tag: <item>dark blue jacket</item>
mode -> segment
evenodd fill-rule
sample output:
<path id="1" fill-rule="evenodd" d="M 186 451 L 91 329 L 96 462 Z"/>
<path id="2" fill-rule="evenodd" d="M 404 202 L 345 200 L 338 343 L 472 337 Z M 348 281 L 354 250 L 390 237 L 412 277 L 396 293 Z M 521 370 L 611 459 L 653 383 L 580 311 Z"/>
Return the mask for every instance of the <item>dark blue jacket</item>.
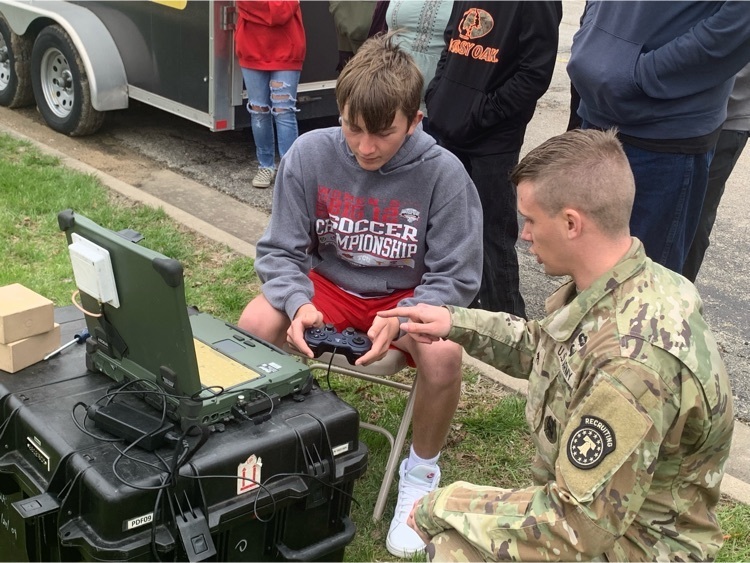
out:
<path id="1" fill-rule="evenodd" d="M 589 1 L 580 30 L 575 34 L 567 70 L 574 86 L 582 98 L 578 114 L 598 128 L 617 126 L 623 134 L 646 139 L 684 139 L 707 135 L 721 126 L 726 116 L 726 105 L 736 74 L 750 59 L 750 2 L 740 1 L 717 2 L 699 1 L 668 2 L 662 1 Z"/>

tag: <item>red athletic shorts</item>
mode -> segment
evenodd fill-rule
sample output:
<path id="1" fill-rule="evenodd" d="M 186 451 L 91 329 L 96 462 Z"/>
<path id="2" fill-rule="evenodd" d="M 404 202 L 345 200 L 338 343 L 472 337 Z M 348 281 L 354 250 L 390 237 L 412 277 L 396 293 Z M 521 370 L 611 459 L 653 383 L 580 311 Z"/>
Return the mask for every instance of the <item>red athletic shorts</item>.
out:
<path id="1" fill-rule="evenodd" d="M 324 322 L 334 324 L 338 331 L 351 327 L 366 333 L 370 328 L 377 312 L 392 309 L 403 299 L 413 296 L 413 289 L 397 291 L 384 297 L 370 298 L 364 298 L 353 295 L 345 291 L 332 282 L 314 271 L 310 271 L 309 275 L 314 287 L 313 305 L 323 314 Z M 411 356 L 407 355 L 409 365 L 414 366 Z"/>

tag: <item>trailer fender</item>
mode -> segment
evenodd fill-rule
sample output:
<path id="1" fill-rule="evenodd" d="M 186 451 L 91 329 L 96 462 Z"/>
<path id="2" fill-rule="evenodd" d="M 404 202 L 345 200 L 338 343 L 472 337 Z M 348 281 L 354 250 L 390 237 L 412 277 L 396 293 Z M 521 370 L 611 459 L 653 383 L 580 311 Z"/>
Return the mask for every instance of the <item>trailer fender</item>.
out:
<path id="1" fill-rule="evenodd" d="M 89 10 L 84 7 L 61 0 L 45 2 L 39 4 L 12 0 L 1 0 L 0 11 L 5 17 L 13 32 L 23 36 L 35 21 L 45 18 L 60 25 L 70 37 L 83 62 L 89 81 L 91 93 L 91 104 L 98 112 L 128 108 L 128 85 L 126 72 L 119 52 L 109 32 L 102 22 Z"/>

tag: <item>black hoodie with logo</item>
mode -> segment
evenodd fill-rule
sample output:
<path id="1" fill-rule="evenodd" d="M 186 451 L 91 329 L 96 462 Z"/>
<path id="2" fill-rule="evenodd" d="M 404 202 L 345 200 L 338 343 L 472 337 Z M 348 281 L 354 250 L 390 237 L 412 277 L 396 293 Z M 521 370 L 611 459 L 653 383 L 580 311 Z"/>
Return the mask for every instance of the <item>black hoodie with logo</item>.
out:
<path id="1" fill-rule="evenodd" d="M 455 2 L 445 33 L 446 47 L 437 66 L 436 73 L 427 90 L 425 99 L 430 119 L 430 127 L 448 148 L 474 155 L 486 155 L 518 151 L 522 145 L 526 127 L 533 115 L 538 100 L 546 91 L 550 83 L 556 59 L 563 3 L 556 1 L 495 1 L 473 2 Z"/>

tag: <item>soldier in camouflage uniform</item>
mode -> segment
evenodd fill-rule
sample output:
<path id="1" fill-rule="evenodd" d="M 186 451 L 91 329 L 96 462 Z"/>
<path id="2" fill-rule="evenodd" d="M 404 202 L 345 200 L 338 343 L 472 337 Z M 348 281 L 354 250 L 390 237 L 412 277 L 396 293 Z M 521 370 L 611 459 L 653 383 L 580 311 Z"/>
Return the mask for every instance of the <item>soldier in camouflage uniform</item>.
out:
<path id="1" fill-rule="evenodd" d="M 733 428 L 732 396 L 729 381 L 715 341 L 702 315 L 702 302 L 691 282 L 648 259 L 640 241 L 629 236 L 628 221 L 634 193 L 633 176 L 614 132 L 575 130 L 551 139 L 529 153 L 514 171 L 513 180 L 518 186 L 519 210 L 526 218 L 522 235 L 548 275 L 570 275 L 572 279 L 548 298 L 546 319 L 528 322 L 507 314 L 452 307 L 423 306 L 395 309 L 381 315 L 407 317 L 401 328 L 423 343 L 445 337 L 460 344 L 473 356 L 513 376 L 530 380 L 526 413 L 537 452 L 533 466 L 534 485 L 521 489 L 508 489 L 457 482 L 428 494 L 416 503 L 408 523 L 429 543 L 427 553 L 433 561 L 512 560 L 706 561 L 714 558 L 723 541 L 715 513 Z"/>

